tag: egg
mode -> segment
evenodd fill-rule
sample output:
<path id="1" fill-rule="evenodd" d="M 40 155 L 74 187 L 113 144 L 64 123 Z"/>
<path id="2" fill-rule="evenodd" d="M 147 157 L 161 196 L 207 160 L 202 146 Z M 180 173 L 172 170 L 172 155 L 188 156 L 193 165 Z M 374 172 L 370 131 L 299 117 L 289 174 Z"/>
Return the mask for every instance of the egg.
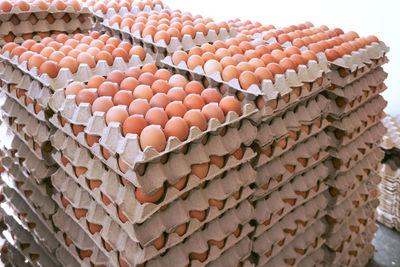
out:
<path id="1" fill-rule="evenodd" d="M 258 81 L 256 76 L 253 72 L 249 71 L 244 71 L 240 74 L 239 78 L 239 82 L 241 86 L 244 90 L 247 90 L 250 86 L 254 84 L 254 85 L 258 85 Z"/>
<path id="2" fill-rule="evenodd" d="M 76 59 L 72 57 L 68 56 L 67 56 L 60 60 L 59 64 L 60 68 L 67 68 L 69 69 L 71 73 L 76 73 L 76 72 L 78 69 L 78 63 Z"/>
<path id="3" fill-rule="evenodd" d="M 296 70 L 297 69 L 297 65 L 289 58 L 286 58 L 282 59 L 279 63 L 279 64 L 282 68 L 285 73 L 288 69 Z"/>
<path id="4" fill-rule="evenodd" d="M 134 99 L 134 98 L 131 91 L 125 90 L 120 90 L 114 94 L 113 99 L 114 105 L 124 105 L 129 106 L 130 104 Z"/>
<path id="5" fill-rule="evenodd" d="M 204 262 L 207 259 L 208 255 L 208 251 L 204 251 L 206 252 L 200 253 L 193 252 L 189 253 L 189 258 L 191 261 L 195 261 L 196 260 L 200 262 Z M 205 212 L 203 210 L 202 213 L 192 213 L 193 216 L 200 221 L 203 221 L 205 216 Z M 190 212 L 192 212 L 191 210 Z M 203 214 L 204 212 L 204 216 Z"/>
<path id="6" fill-rule="evenodd" d="M 183 103 L 189 110 L 192 109 L 197 109 L 201 110 L 205 104 L 204 100 L 203 99 L 200 95 L 196 94 L 190 94 L 186 96 Z"/>
<path id="7" fill-rule="evenodd" d="M 98 95 L 97 96 L 97 91 L 93 89 L 83 89 L 79 91 L 76 97 L 76 101 L 78 105 L 81 103 L 88 103 L 93 104 L 93 102 L 97 99 Z"/>
<path id="8" fill-rule="evenodd" d="M 140 79 L 139 78 L 142 73 L 142 70 L 140 68 L 136 67 L 132 67 L 128 69 L 125 72 L 126 75 L 130 77 L 132 77 L 136 79 Z"/>
<path id="9" fill-rule="evenodd" d="M 172 75 L 167 69 L 158 69 L 154 75 L 155 78 L 162 80 L 168 81 Z"/>
<path id="10" fill-rule="evenodd" d="M 170 88 L 170 86 L 166 80 L 156 80 L 151 86 L 151 88 L 154 94 L 161 93 L 167 94 Z"/>
<path id="11" fill-rule="evenodd" d="M 162 152 L 165 148 L 166 144 L 166 138 L 163 131 L 161 127 L 157 125 L 150 125 L 146 127 L 145 127 L 142 132 L 140 136 L 140 145 L 143 151 L 146 147 L 151 147 L 155 148 L 158 152 Z"/>
<path id="12" fill-rule="evenodd" d="M 196 176 L 200 179 L 202 179 L 206 177 L 208 173 L 209 169 L 209 163 L 207 162 L 205 163 L 199 164 L 195 164 L 191 165 L 191 174 L 195 175 Z"/>
<path id="13" fill-rule="evenodd" d="M 186 232 L 187 226 L 185 222 L 184 224 L 182 224 L 175 228 L 174 232 L 180 236 L 183 236 Z"/>
<path id="14" fill-rule="evenodd" d="M 189 127 L 187 123 L 183 118 L 179 117 L 171 117 L 173 118 L 169 119 L 165 126 L 164 131 L 166 137 L 168 138 L 172 136 L 173 136 L 177 137 L 180 141 L 184 141 L 187 139 L 189 132 Z"/>
<path id="15" fill-rule="evenodd" d="M 136 114 L 145 116 L 147 112 L 151 107 L 147 100 L 145 99 L 140 99 L 140 98 L 132 101 L 130 105 L 128 110 L 130 115 Z"/>
<path id="16" fill-rule="evenodd" d="M 135 114 L 130 116 L 124 121 L 123 126 L 123 133 L 125 137 L 128 133 L 140 135 L 144 128 L 148 126 L 148 122 L 144 119 L 143 115 L 141 115 Z"/>
<path id="17" fill-rule="evenodd" d="M 23 0 L 19 0 L 15 2 L 15 5 L 19 7 L 21 11 L 28 11 L 30 9 L 30 5 L 28 4 L 29 3 Z M 0 5 L 0 10 L 1 8 L 1 3 Z"/>
<path id="18" fill-rule="evenodd" d="M 242 148 L 240 146 L 240 148 L 236 150 L 233 154 L 234 157 L 238 160 L 242 159 L 243 158 L 244 152 Z"/>
<path id="19" fill-rule="evenodd" d="M 169 103 L 165 109 L 166 112 L 169 118 L 175 117 L 179 117 L 183 118 L 187 110 L 186 106 L 180 101 L 174 101 L 170 103 Z"/>
<path id="20" fill-rule="evenodd" d="M 117 70 L 113 70 L 115 71 L 110 72 L 107 77 L 107 80 L 114 83 L 121 84 L 121 83 L 127 76 L 126 74 L 121 71 Z"/>
<path id="21" fill-rule="evenodd" d="M 164 128 L 164 127 L 168 120 L 168 116 L 166 112 L 165 112 L 163 108 L 155 107 L 151 107 L 147 112 L 145 116 L 146 121 L 150 124 L 159 125 Z"/>
<path id="22" fill-rule="evenodd" d="M 142 84 L 151 86 L 154 82 L 156 79 L 152 73 L 146 72 L 148 73 L 142 73 L 139 78 L 138 81 Z"/>
<path id="23" fill-rule="evenodd" d="M 333 61 L 341 57 L 339 53 L 336 49 L 327 49 L 325 52 L 325 54 L 327 58 L 329 61 Z"/>
<path id="24" fill-rule="evenodd" d="M 233 111 L 240 116 L 242 115 L 242 108 L 239 101 L 235 98 L 232 96 L 224 96 L 219 103 L 219 107 L 221 108 L 225 115 L 227 115 L 229 111 Z"/>
<path id="25" fill-rule="evenodd" d="M 53 61 L 46 61 L 40 66 L 39 73 L 40 75 L 47 74 L 50 78 L 54 78 L 58 75 L 59 69 L 59 67 L 57 63 Z"/>
<path id="26" fill-rule="evenodd" d="M 159 107 L 165 109 L 170 102 L 170 101 L 166 94 L 164 93 L 157 93 L 151 98 L 150 103 L 149 101 L 151 107 Z"/>
<path id="27" fill-rule="evenodd" d="M 185 88 L 185 87 L 187 83 L 187 79 L 182 75 L 178 74 L 175 74 L 171 76 L 168 82 L 171 87 L 178 87 Z"/>
<path id="28" fill-rule="evenodd" d="M 186 84 L 185 88 L 184 88 L 187 94 L 201 94 L 204 89 L 204 87 L 200 82 L 196 81 L 191 81 Z"/>
<path id="29" fill-rule="evenodd" d="M 98 91 L 99 96 L 109 96 L 113 97 L 119 90 L 118 84 L 114 82 L 113 82 L 108 81 L 104 82 L 99 86 Z"/>
<path id="30" fill-rule="evenodd" d="M 269 63 L 267 66 L 267 68 L 271 73 L 274 77 L 277 74 L 284 74 L 284 70 L 283 69 L 279 64 L 275 63 Z"/>
<path id="31" fill-rule="evenodd" d="M 184 118 L 187 123 L 189 126 L 190 127 L 198 127 L 201 131 L 205 131 L 207 128 L 207 120 L 203 113 L 199 110 L 190 110 L 185 113 Z"/>
<path id="32" fill-rule="evenodd" d="M 306 61 L 308 62 L 310 60 L 314 60 L 318 62 L 317 57 L 315 53 L 315 52 L 307 50 L 307 51 L 302 52 L 302 54 L 301 54 Z"/>
<path id="33" fill-rule="evenodd" d="M 133 95 L 135 99 L 140 98 L 146 99 L 149 103 L 152 97 L 153 97 L 153 93 L 150 86 L 146 85 L 139 85 L 134 89 L 133 94 Z"/>
<path id="34" fill-rule="evenodd" d="M 120 106 L 112 106 L 106 113 L 106 120 L 107 124 L 110 124 L 112 122 L 119 122 L 122 126 L 124 122 L 128 117 L 129 115 L 126 109 Z"/>
<path id="35" fill-rule="evenodd" d="M 98 61 L 102 60 L 106 61 L 106 62 L 110 67 L 113 63 L 113 58 L 111 54 L 109 52 L 105 51 L 100 51 L 96 56 L 96 61 Z"/>
<path id="36" fill-rule="evenodd" d="M 99 97 L 93 102 L 92 107 L 92 113 L 97 112 L 104 112 L 106 113 L 109 109 L 113 107 L 114 105 L 112 101 L 112 98 L 108 96 L 103 96 Z"/>
<path id="37" fill-rule="evenodd" d="M 27 48 L 26 48 L 22 46 L 18 46 L 13 49 L 12 50 L 10 54 L 10 58 L 13 58 L 15 56 L 19 57 L 24 53 L 28 51 Z"/>
<path id="38" fill-rule="evenodd" d="M 202 90 L 201 96 L 207 105 L 208 104 L 213 102 L 218 103 L 219 103 L 222 98 L 221 94 L 215 89 L 211 88 L 208 88 L 203 91 Z"/>
<path id="39" fill-rule="evenodd" d="M 4 12 L 10 12 L 12 8 L 12 3 L 11 5 L 10 1 L 1 1 L 0 4 L 0 10 L 2 10 Z"/>
<path id="40" fill-rule="evenodd" d="M 106 81 L 106 80 L 103 76 L 97 75 L 93 75 L 95 76 L 90 77 L 88 81 L 87 86 L 89 88 L 99 88 L 99 87 L 102 83 Z M 122 86 L 121 89 L 122 91 Z"/>
<path id="41" fill-rule="evenodd" d="M 80 53 L 77 58 L 77 63 L 80 64 L 87 64 L 90 68 L 94 68 L 96 66 L 96 62 L 94 57 L 88 53 L 84 52 L 82 53 Z"/>
<path id="42" fill-rule="evenodd" d="M 197 55 L 193 55 L 188 58 L 187 63 L 188 68 L 192 70 L 196 68 L 198 66 L 203 66 L 205 62 L 203 58 L 201 56 Z"/>
<path id="43" fill-rule="evenodd" d="M 274 81 L 273 76 L 269 70 L 267 68 L 263 67 L 260 67 L 256 69 L 254 73 L 255 74 L 257 78 L 259 83 L 260 83 L 264 80 L 269 80 Z"/>
<path id="44" fill-rule="evenodd" d="M 153 241 L 152 245 L 158 250 L 159 250 L 164 247 L 165 241 L 165 234 L 163 233 L 160 237 Z"/>
<path id="45" fill-rule="evenodd" d="M 28 69 L 31 69 L 35 67 L 39 69 L 40 67 L 46 60 L 42 55 L 38 54 L 35 54 L 31 56 L 28 61 Z"/>
<path id="46" fill-rule="evenodd" d="M 164 187 L 162 187 L 159 189 L 154 193 L 150 195 L 146 195 L 140 188 L 136 188 L 135 194 L 136 198 L 139 202 L 143 204 L 146 203 L 155 203 L 157 202 L 163 197 L 164 193 Z M 150 128 L 153 126 L 149 126 Z"/>
<path id="47" fill-rule="evenodd" d="M 217 72 L 219 73 L 222 72 L 222 64 L 215 60 L 208 60 L 204 65 L 204 72 L 209 75 L 213 74 Z"/>

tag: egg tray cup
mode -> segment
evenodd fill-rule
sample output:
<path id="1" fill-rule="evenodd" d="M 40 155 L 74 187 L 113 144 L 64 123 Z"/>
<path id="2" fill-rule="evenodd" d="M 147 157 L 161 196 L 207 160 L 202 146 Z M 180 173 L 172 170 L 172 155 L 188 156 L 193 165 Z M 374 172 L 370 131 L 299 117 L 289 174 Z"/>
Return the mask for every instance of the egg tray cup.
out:
<path id="1" fill-rule="evenodd" d="M 0 111 L 5 119 L 2 123 L 14 132 L 29 148 L 38 158 L 40 160 L 44 160 L 49 167 L 54 164 L 51 158 L 51 152 L 52 148 L 49 141 L 50 137 L 54 131 L 54 130 L 50 128 L 44 123 L 38 120 L 31 115 L 16 102 L 10 98 L 7 97 L 3 106 L 2 106 Z"/>
<path id="2" fill-rule="evenodd" d="M 82 218 L 78 220 L 75 216 L 71 205 L 68 205 L 65 209 L 65 211 L 72 219 L 78 223 L 99 247 L 103 246 L 103 240 L 109 244 L 114 247 L 120 247 L 116 249 L 128 263 L 135 264 L 143 263 L 148 260 L 158 255 L 167 249 L 164 246 L 158 253 L 154 247 L 148 247 L 143 249 L 138 246 L 138 244 L 132 241 L 126 237 L 124 238 L 120 235 L 115 235 L 115 233 L 110 237 L 114 240 L 110 240 L 102 234 L 109 225 L 103 225 L 101 231 L 94 234 L 90 234 L 89 226 L 86 221 L 87 216 L 86 218 Z M 104 252 L 108 257 L 112 257 L 116 259 L 117 255 L 114 249 L 108 252 L 103 248 Z M 54 200 L 61 206 L 61 197 L 58 193 L 53 196 Z M 235 209 L 234 207 L 233 211 L 240 219 L 243 212 L 242 209 Z M 147 255 L 148 258 L 144 260 L 143 258 L 146 251 L 150 251 L 156 255 L 149 256 Z M 247 221 L 252 217 L 246 217 Z M 95 213 L 93 212 L 89 209 L 89 213 Z M 114 229 L 109 229 L 107 230 L 111 231 Z M 133 250 L 136 253 L 132 253 Z"/>
<path id="3" fill-rule="evenodd" d="M 298 196 L 290 183 L 285 185 L 280 189 L 291 194 L 290 198 L 294 203 L 292 206 L 283 200 L 288 199 L 281 191 L 276 191 L 271 194 L 269 198 L 259 200 L 255 202 L 255 219 L 258 223 L 253 238 L 257 238 L 264 234 L 269 229 L 275 225 L 280 223 L 287 216 L 293 216 L 289 214 L 297 209 L 304 209 L 307 215 L 309 210 L 314 210 L 313 216 L 318 210 L 322 210 L 326 208 L 328 201 L 324 193 L 329 188 L 321 181 L 317 181 L 314 186 L 305 192 L 306 198 Z M 273 200 L 276 201 L 276 206 L 273 206 Z"/>
<path id="4" fill-rule="evenodd" d="M 58 129 L 51 139 L 53 145 L 71 160 L 72 164 L 77 167 L 84 167 L 90 171 L 85 176 L 91 180 L 103 180 L 106 184 L 110 182 L 110 177 L 116 177 L 114 181 L 120 181 L 117 177 L 118 173 L 113 169 L 107 169 L 99 158 L 91 155 L 90 151 L 83 147 L 79 147 L 78 143 Z M 136 215 L 132 215 L 130 211 L 124 210 L 131 222 L 142 222 L 164 205 L 172 201 L 201 183 L 212 179 L 225 171 L 235 167 L 254 158 L 257 154 L 247 147 L 244 152 L 244 156 L 239 160 L 230 156 L 222 170 L 214 166 L 208 172 L 207 177 L 200 179 L 194 176 L 190 176 L 185 189 L 180 191 L 176 190 L 171 187 L 168 191 L 169 195 L 165 197 L 163 202 L 157 205 L 151 204 L 139 205 L 141 211 Z M 170 177 L 175 179 L 168 184 L 175 184 L 184 176 L 188 174 L 191 165 L 205 162 L 209 162 L 209 155 L 202 144 L 199 144 L 188 151 L 189 155 L 185 157 L 181 154 L 176 154 L 176 161 L 171 157 L 169 163 L 179 162 L 179 165 L 170 164 L 171 168 L 163 170 L 157 171 L 161 165 L 159 164 L 148 165 L 145 177 L 149 176 L 152 180 L 156 175 Z M 118 182 L 115 187 L 107 187 L 108 195 L 112 200 L 117 199 L 120 183 Z M 228 148 L 234 151 L 240 147 L 241 143 L 240 137 L 232 146 L 233 137 L 231 139 Z M 208 141 L 224 153 L 229 153 L 223 145 Z M 226 136 L 236 136 L 229 133 L 237 133 L 237 128 L 231 128 L 227 131 Z M 127 198 L 123 202 L 127 203 L 136 202 L 133 197 L 131 202 Z M 61 154 L 57 159 L 61 162 Z M 178 170 L 177 166 L 181 166 L 182 170 Z M 71 168 L 71 174 L 73 174 L 73 168 Z M 175 173 L 171 171 L 179 171 L 179 173 Z M 126 177 L 123 173 L 121 177 Z M 216 138 L 220 139 L 219 134 Z M 151 171 L 152 167 L 155 172 Z M 131 186 L 130 182 L 127 186 Z M 163 187 L 164 181 L 161 184 Z M 115 191 L 109 191 L 110 189 Z"/>
<path id="5" fill-rule="evenodd" d="M 205 189 L 192 190 L 186 201 L 179 199 L 172 203 L 162 211 L 156 213 L 149 219 L 140 225 L 121 220 L 120 212 L 125 213 L 120 207 L 127 205 L 125 201 L 118 201 L 121 205 L 116 205 L 114 201 L 110 200 L 110 203 L 105 203 L 103 196 L 108 196 L 101 192 L 103 185 L 93 190 L 89 189 L 86 179 L 83 175 L 77 178 L 68 166 L 63 168 L 66 172 L 60 170 L 52 176 L 52 183 L 72 205 L 80 209 L 87 209 L 102 210 L 102 213 L 106 213 L 133 241 L 139 243 L 144 246 L 148 246 L 164 232 L 172 232 L 177 227 L 185 223 L 188 229 L 186 234 L 181 237 L 172 237 L 171 242 L 175 244 L 203 225 L 196 220 L 189 218 L 189 211 L 194 210 L 206 210 L 211 209 L 204 221 L 209 221 L 236 205 L 236 204 L 250 195 L 252 191 L 248 189 L 248 185 L 254 181 L 255 173 L 247 162 L 240 171 L 231 171 L 226 178 L 213 180 Z M 211 199 L 221 200 L 226 203 L 221 210 L 215 211 L 207 202 Z M 241 196 L 236 198 L 231 195 L 235 192 L 241 192 Z M 239 177 L 246 177 L 242 182 Z M 135 192 L 127 192 L 133 195 Z M 107 222 L 103 222 L 100 224 L 107 224 Z"/>
<path id="6" fill-rule="evenodd" d="M 14 210 L 20 214 L 26 214 L 26 217 L 20 219 L 16 213 L 12 215 L 15 220 L 20 223 L 23 228 L 32 234 L 32 236 L 37 244 L 40 244 L 49 251 L 49 254 L 64 266 L 77 266 L 77 264 L 81 264 L 81 266 L 89 266 L 82 263 L 82 262 L 77 254 L 76 250 L 72 250 L 67 247 L 64 242 L 62 235 L 56 235 L 54 230 L 53 225 L 48 224 L 44 224 L 38 217 L 30 208 L 23 199 L 19 197 L 19 195 L 14 193 L 14 194 L 10 199 L 10 204 Z M 76 249 L 75 247 L 72 249 Z"/>
<path id="7" fill-rule="evenodd" d="M 76 30 L 87 31 L 91 29 L 93 25 L 90 17 L 86 16 L 83 17 L 84 21 L 82 23 L 78 16 L 72 16 L 68 15 L 70 18 L 68 22 L 63 18 L 56 19 L 51 24 L 46 18 L 42 19 L 38 19 L 34 25 L 30 20 L 20 20 L 16 26 L 13 21 L 10 20 L 1 22 L 0 36 L 5 36 L 11 33 L 16 36 L 20 36 L 26 34 L 30 34 L 34 32 L 48 32 L 53 31 L 68 32 L 72 32 Z M 0 43 L 2 46 L 6 43 L 3 39 Z M 1 19 L 1 13 L 0 15 L 0 21 Z"/>
<path id="8" fill-rule="evenodd" d="M 8 240 L 13 247 L 21 254 L 24 256 L 25 260 L 32 266 L 61 266 L 58 262 L 48 255 L 45 251 L 40 245 L 35 242 L 31 234 L 24 229 L 10 216 L 3 217 L 9 229 L 10 230 L 6 230 L 11 238 L 11 240 Z"/>
<path id="9" fill-rule="evenodd" d="M 11 155 L 14 159 L 15 162 L 17 162 L 21 169 L 26 175 L 31 177 L 35 179 L 38 183 L 41 183 L 53 173 L 57 169 L 53 166 L 46 166 L 46 160 L 40 160 L 18 136 L 17 136 L 11 131 L 3 126 L 3 131 L 0 135 L 3 139 L 2 143 L 2 147 L 3 155 Z"/>
<path id="10" fill-rule="evenodd" d="M 297 265 L 300 266 L 324 266 L 324 259 L 325 253 L 322 246 L 312 252 L 308 253 L 307 252 L 307 257 L 304 258 L 300 261 L 299 261 Z"/>
<path id="11" fill-rule="evenodd" d="M 72 81 L 84 82 L 88 81 L 92 76 L 96 75 L 107 76 L 111 71 L 116 70 L 124 71 L 130 67 L 138 67 L 148 63 L 154 63 L 154 59 L 148 54 L 142 62 L 137 55 L 131 56 L 129 62 L 125 62 L 121 57 L 114 58 L 113 65 L 109 66 L 105 60 L 99 60 L 97 63 L 95 68 L 91 68 L 86 64 L 80 64 L 76 73 L 72 73 L 68 68 L 61 68 L 56 78 L 51 78 L 46 74 L 39 75 L 39 70 L 35 67 L 29 70 L 27 66 L 26 60 L 19 65 L 18 56 L 11 58 L 8 50 L 4 54 L 0 54 L 0 59 L 5 60 L 13 67 L 11 68 L 7 66 L 2 75 L 4 77 L 11 77 L 15 69 L 17 69 L 22 73 L 14 74 L 22 77 L 24 74 L 29 75 L 30 78 L 39 82 L 39 85 L 35 84 L 35 88 L 30 90 L 36 92 L 39 97 L 40 91 L 47 87 L 51 92 L 46 100 L 48 102 L 42 104 L 49 104 L 49 106 L 57 111 L 57 107 L 51 106 L 57 103 L 62 104 L 54 100 L 49 99 L 52 94 L 59 89 L 65 89 Z M 17 86 L 21 88 L 25 88 L 30 85 L 28 79 L 23 86 Z M 29 95 L 33 99 L 37 99 L 33 96 Z"/>
<path id="12" fill-rule="evenodd" d="M 248 237 L 244 237 L 243 239 L 233 246 L 228 249 L 218 257 L 218 259 L 208 263 L 208 267 L 216 267 L 220 266 L 221 267 L 238 266 L 239 263 L 243 267 L 252 267 L 256 266 L 250 261 L 252 243 Z"/>
<path id="13" fill-rule="evenodd" d="M 204 266 L 218 258 L 222 253 L 236 244 L 241 240 L 245 238 L 253 231 L 254 227 L 249 222 L 252 217 L 253 208 L 249 202 L 245 201 L 238 205 L 237 210 L 230 210 L 215 221 L 211 222 L 202 230 L 193 234 L 185 240 L 185 243 L 182 243 L 170 249 L 164 254 L 153 260 L 151 260 L 145 265 L 152 266 L 166 266 L 168 263 L 174 266 L 187 266 L 187 264 L 191 264 L 191 266 Z M 203 253 L 207 251 L 207 256 L 206 260 L 201 262 L 197 260 L 193 260 L 189 261 L 188 257 L 192 253 Z M 219 248 L 208 244 L 209 240 L 225 240 L 223 248 Z M 238 228 L 240 229 L 240 233 L 236 235 L 235 233 Z"/>
<path id="14" fill-rule="evenodd" d="M 257 125 L 258 130 L 255 141 L 263 150 L 267 145 L 271 145 L 275 141 L 277 144 L 282 137 L 287 139 L 286 144 L 283 150 L 287 149 L 297 143 L 306 138 L 311 134 L 308 131 L 314 132 L 317 128 L 324 128 L 324 118 L 328 115 L 328 111 L 327 107 L 330 102 L 323 95 L 319 95 L 302 102 L 301 102 L 280 114 L 279 114 L 264 121 Z M 297 136 L 288 138 L 290 132 L 295 132 Z M 306 130 L 302 127 L 311 128 Z M 283 147 L 279 146 L 278 150 Z M 316 127 L 312 127 L 314 123 Z"/>
<path id="15" fill-rule="evenodd" d="M 131 40 L 132 43 L 142 45 L 140 46 L 145 47 L 149 50 L 156 51 L 158 55 L 158 59 L 161 59 L 170 54 L 177 51 L 182 50 L 187 51 L 196 46 L 199 46 L 206 43 L 212 43 L 218 40 L 224 41 L 232 37 L 235 37 L 237 33 L 234 29 L 227 30 L 227 29 L 220 27 L 218 35 L 215 30 L 209 30 L 206 36 L 201 32 L 196 32 L 194 39 L 191 35 L 187 34 L 184 35 L 180 41 L 177 37 L 171 37 L 169 44 L 166 44 L 165 40 L 161 40 L 155 43 L 151 36 L 142 37 L 140 31 L 136 31 L 132 33 L 128 26 L 121 29 L 117 22 L 110 26 L 110 20 L 106 17 L 101 24 L 104 30 L 114 36 L 118 36 L 118 38 L 126 40 Z"/>
<path id="16" fill-rule="evenodd" d="M 289 70 L 284 74 L 279 74 L 275 75 L 275 84 L 270 80 L 265 80 L 261 83 L 261 87 L 255 84 L 251 85 L 247 90 L 242 89 L 237 78 L 227 82 L 222 80 L 221 74 L 217 72 L 210 75 L 205 74 L 204 70 L 200 65 L 191 71 L 183 60 L 177 65 L 173 64 L 171 57 L 167 56 L 165 59 L 161 60 L 162 66 L 173 72 L 177 72 L 186 76 L 192 77 L 196 80 L 202 81 L 205 79 L 209 83 L 210 87 L 219 88 L 223 86 L 227 87 L 227 95 L 234 95 L 238 93 L 243 94 L 247 102 L 254 103 L 257 97 L 262 97 L 266 104 L 262 111 L 262 117 L 268 117 L 278 110 L 286 108 L 287 103 L 283 103 L 273 111 L 269 105 L 273 102 L 281 98 L 288 98 L 292 102 L 306 97 L 311 94 L 315 93 L 327 87 L 331 84 L 326 77 L 326 73 L 329 72 L 325 58 L 321 55 L 319 64 L 315 61 L 310 61 L 307 66 L 303 65 L 299 66 L 298 70 Z M 292 89 L 302 87 L 304 82 L 310 83 L 311 91 L 305 88 L 301 88 L 299 96 Z"/>
<path id="17" fill-rule="evenodd" d="M 311 227 L 309 227 L 302 233 L 297 234 L 293 237 L 288 234 L 283 234 L 283 239 L 277 242 L 269 251 L 265 251 L 257 254 L 259 256 L 257 260 L 257 266 L 288 266 L 286 259 L 296 259 L 292 266 L 297 266 L 298 261 L 299 262 L 308 255 L 318 249 L 323 245 L 324 241 L 322 237 L 325 227 L 321 220 L 317 220 Z M 272 253 L 269 256 L 265 255 L 266 254 Z"/>

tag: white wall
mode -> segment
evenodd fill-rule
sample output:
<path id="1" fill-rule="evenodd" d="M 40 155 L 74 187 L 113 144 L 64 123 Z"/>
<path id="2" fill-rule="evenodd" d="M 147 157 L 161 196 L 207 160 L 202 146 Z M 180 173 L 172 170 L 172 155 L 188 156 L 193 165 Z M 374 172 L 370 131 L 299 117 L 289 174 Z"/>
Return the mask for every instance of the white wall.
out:
<path id="1" fill-rule="evenodd" d="M 227 20 L 237 18 L 244 20 L 258 21 L 266 25 L 272 24 L 278 27 L 301 23 L 305 21 L 310 21 L 316 25 L 326 25 L 331 28 L 339 27 L 346 31 L 354 30 L 363 36 L 372 35 L 376 35 L 379 39 L 384 41 L 391 49 L 389 56 L 390 62 L 383 67 L 390 74 L 386 82 L 388 89 L 383 95 L 389 102 L 388 106 L 385 111 L 390 114 L 400 114 L 400 1 L 392 0 L 338 0 L 334 1 L 314 0 L 287 0 L 283 1 L 255 0 L 200 0 L 196 1 L 188 0 L 163 0 L 173 9 L 178 9 L 207 17 L 210 17 L 217 21 Z"/>

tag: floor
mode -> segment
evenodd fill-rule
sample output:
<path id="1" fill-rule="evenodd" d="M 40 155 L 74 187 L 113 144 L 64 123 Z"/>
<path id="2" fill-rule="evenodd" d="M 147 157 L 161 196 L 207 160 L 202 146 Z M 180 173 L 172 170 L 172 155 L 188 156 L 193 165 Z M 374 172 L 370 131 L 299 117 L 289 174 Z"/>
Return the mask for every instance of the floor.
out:
<path id="1" fill-rule="evenodd" d="M 376 250 L 374 256 L 367 265 L 367 267 L 381 267 L 396 266 L 400 266 L 400 233 L 395 230 L 386 227 L 378 222 L 379 229 L 375 238 L 373 241 Z"/>

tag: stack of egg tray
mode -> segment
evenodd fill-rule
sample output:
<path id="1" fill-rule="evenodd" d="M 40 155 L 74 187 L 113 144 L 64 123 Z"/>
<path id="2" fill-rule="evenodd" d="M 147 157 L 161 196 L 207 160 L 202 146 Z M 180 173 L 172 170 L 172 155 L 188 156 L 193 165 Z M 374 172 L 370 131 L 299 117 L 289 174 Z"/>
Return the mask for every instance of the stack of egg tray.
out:
<path id="1" fill-rule="evenodd" d="M 386 89 L 383 82 L 386 76 L 380 66 L 387 61 L 383 43 L 373 43 L 367 50 L 329 62 L 323 53 L 318 53 L 318 59 L 274 77 L 274 83 L 268 80 L 244 90 L 238 80 L 223 81 L 219 72 L 208 76 L 201 67 L 190 70 L 183 61 L 176 65 L 169 54 L 177 49 L 189 50 L 191 46 L 225 39 L 235 35 L 235 30 L 220 31 L 220 35 L 200 36 L 171 47 L 145 39 L 108 24 L 110 18 L 99 13 L 97 18 L 108 32 L 146 47 L 147 55 L 141 59 L 134 55 L 128 62 L 116 57 L 111 67 L 100 61 L 93 70 L 83 63 L 74 75 L 67 69 L 61 69 L 56 78 L 38 74 L 38 69 L 29 70 L 7 51 L 0 56 L 1 100 L 2 119 L 0 157 L 3 168 L 1 191 L 4 197 L 1 208 L 8 234 L 6 246 L 13 255 L 22 255 L 28 265 L 53 266 L 315 266 L 364 265 L 374 251 L 371 241 L 376 231 L 375 218 L 379 163 L 382 155 L 378 145 L 384 129 L 379 121 L 383 116 L 382 110 L 386 104 L 379 93 Z M 212 118 L 204 132 L 192 126 L 188 139 L 182 142 L 173 136 L 169 138 L 165 150 L 160 152 L 151 146 L 141 150 L 137 134 L 121 135 L 121 124 L 113 122 L 106 124 L 103 111 L 92 114 L 90 104 L 76 103 L 74 95 L 66 96 L 65 89 L 73 80 L 85 83 L 95 74 L 106 77 L 114 70 L 124 71 L 133 66 L 138 67 L 150 62 L 157 62 L 159 68 L 184 75 L 187 79 L 200 81 L 206 87 L 220 88 L 223 96 L 230 95 L 240 100 L 242 114 L 229 111 L 223 124 Z M 139 188 L 146 195 L 163 192 L 158 201 L 141 203 L 137 198 Z"/>
<path id="2" fill-rule="evenodd" d="M 391 164 L 384 162 L 380 170 L 380 174 L 382 178 L 382 182 L 379 186 L 380 191 L 378 213 L 378 221 L 391 228 L 394 228 L 400 232 L 400 170 L 396 164 Z M 389 150 L 396 148 L 400 148 L 400 129 L 399 125 L 400 121 L 400 116 L 393 116 L 387 115 L 382 121 L 387 130 L 387 134 L 383 137 L 382 146 L 383 148 Z"/>
<path id="3" fill-rule="evenodd" d="M 379 175 L 380 163 L 385 153 L 380 148 L 381 137 L 385 134 L 386 129 L 380 120 L 385 116 L 383 110 L 387 103 L 379 94 L 386 89 L 384 82 L 387 75 L 380 66 L 388 60 L 384 56 L 368 64 L 369 70 L 364 72 L 358 68 L 344 72 L 341 68 L 332 71 L 330 75 L 332 84 L 329 90 L 325 91 L 326 95 L 331 101 L 330 113 L 327 118 L 331 123 L 326 132 L 331 138 L 332 142 L 329 147 L 330 160 L 326 163 L 329 170 L 329 178 L 325 181 L 328 188 L 326 194 L 328 201 L 327 215 L 325 217 L 326 231 L 325 235 L 326 241 L 324 246 L 325 254 L 324 264 L 330 266 L 364 266 L 372 256 L 374 252 L 374 247 L 371 242 L 377 229 L 376 220 L 376 209 L 379 203 L 378 196 L 378 186 L 381 180 Z"/>
<path id="4" fill-rule="evenodd" d="M 27 39 L 35 38 L 47 36 L 55 32 L 63 32 L 70 33 L 78 31 L 85 32 L 91 29 L 93 25 L 91 11 L 86 7 L 78 2 L 76 2 L 77 6 L 69 6 L 67 3 L 57 2 L 58 8 L 53 1 L 45 0 L 39 4 L 42 4 L 41 8 L 35 5 L 24 6 L 16 0 L 9 1 L 12 7 L 10 12 L 0 11 L 0 45 L 13 41 L 17 43 L 21 43 Z M 38 33 L 38 37 L 34 35 Z"/>

